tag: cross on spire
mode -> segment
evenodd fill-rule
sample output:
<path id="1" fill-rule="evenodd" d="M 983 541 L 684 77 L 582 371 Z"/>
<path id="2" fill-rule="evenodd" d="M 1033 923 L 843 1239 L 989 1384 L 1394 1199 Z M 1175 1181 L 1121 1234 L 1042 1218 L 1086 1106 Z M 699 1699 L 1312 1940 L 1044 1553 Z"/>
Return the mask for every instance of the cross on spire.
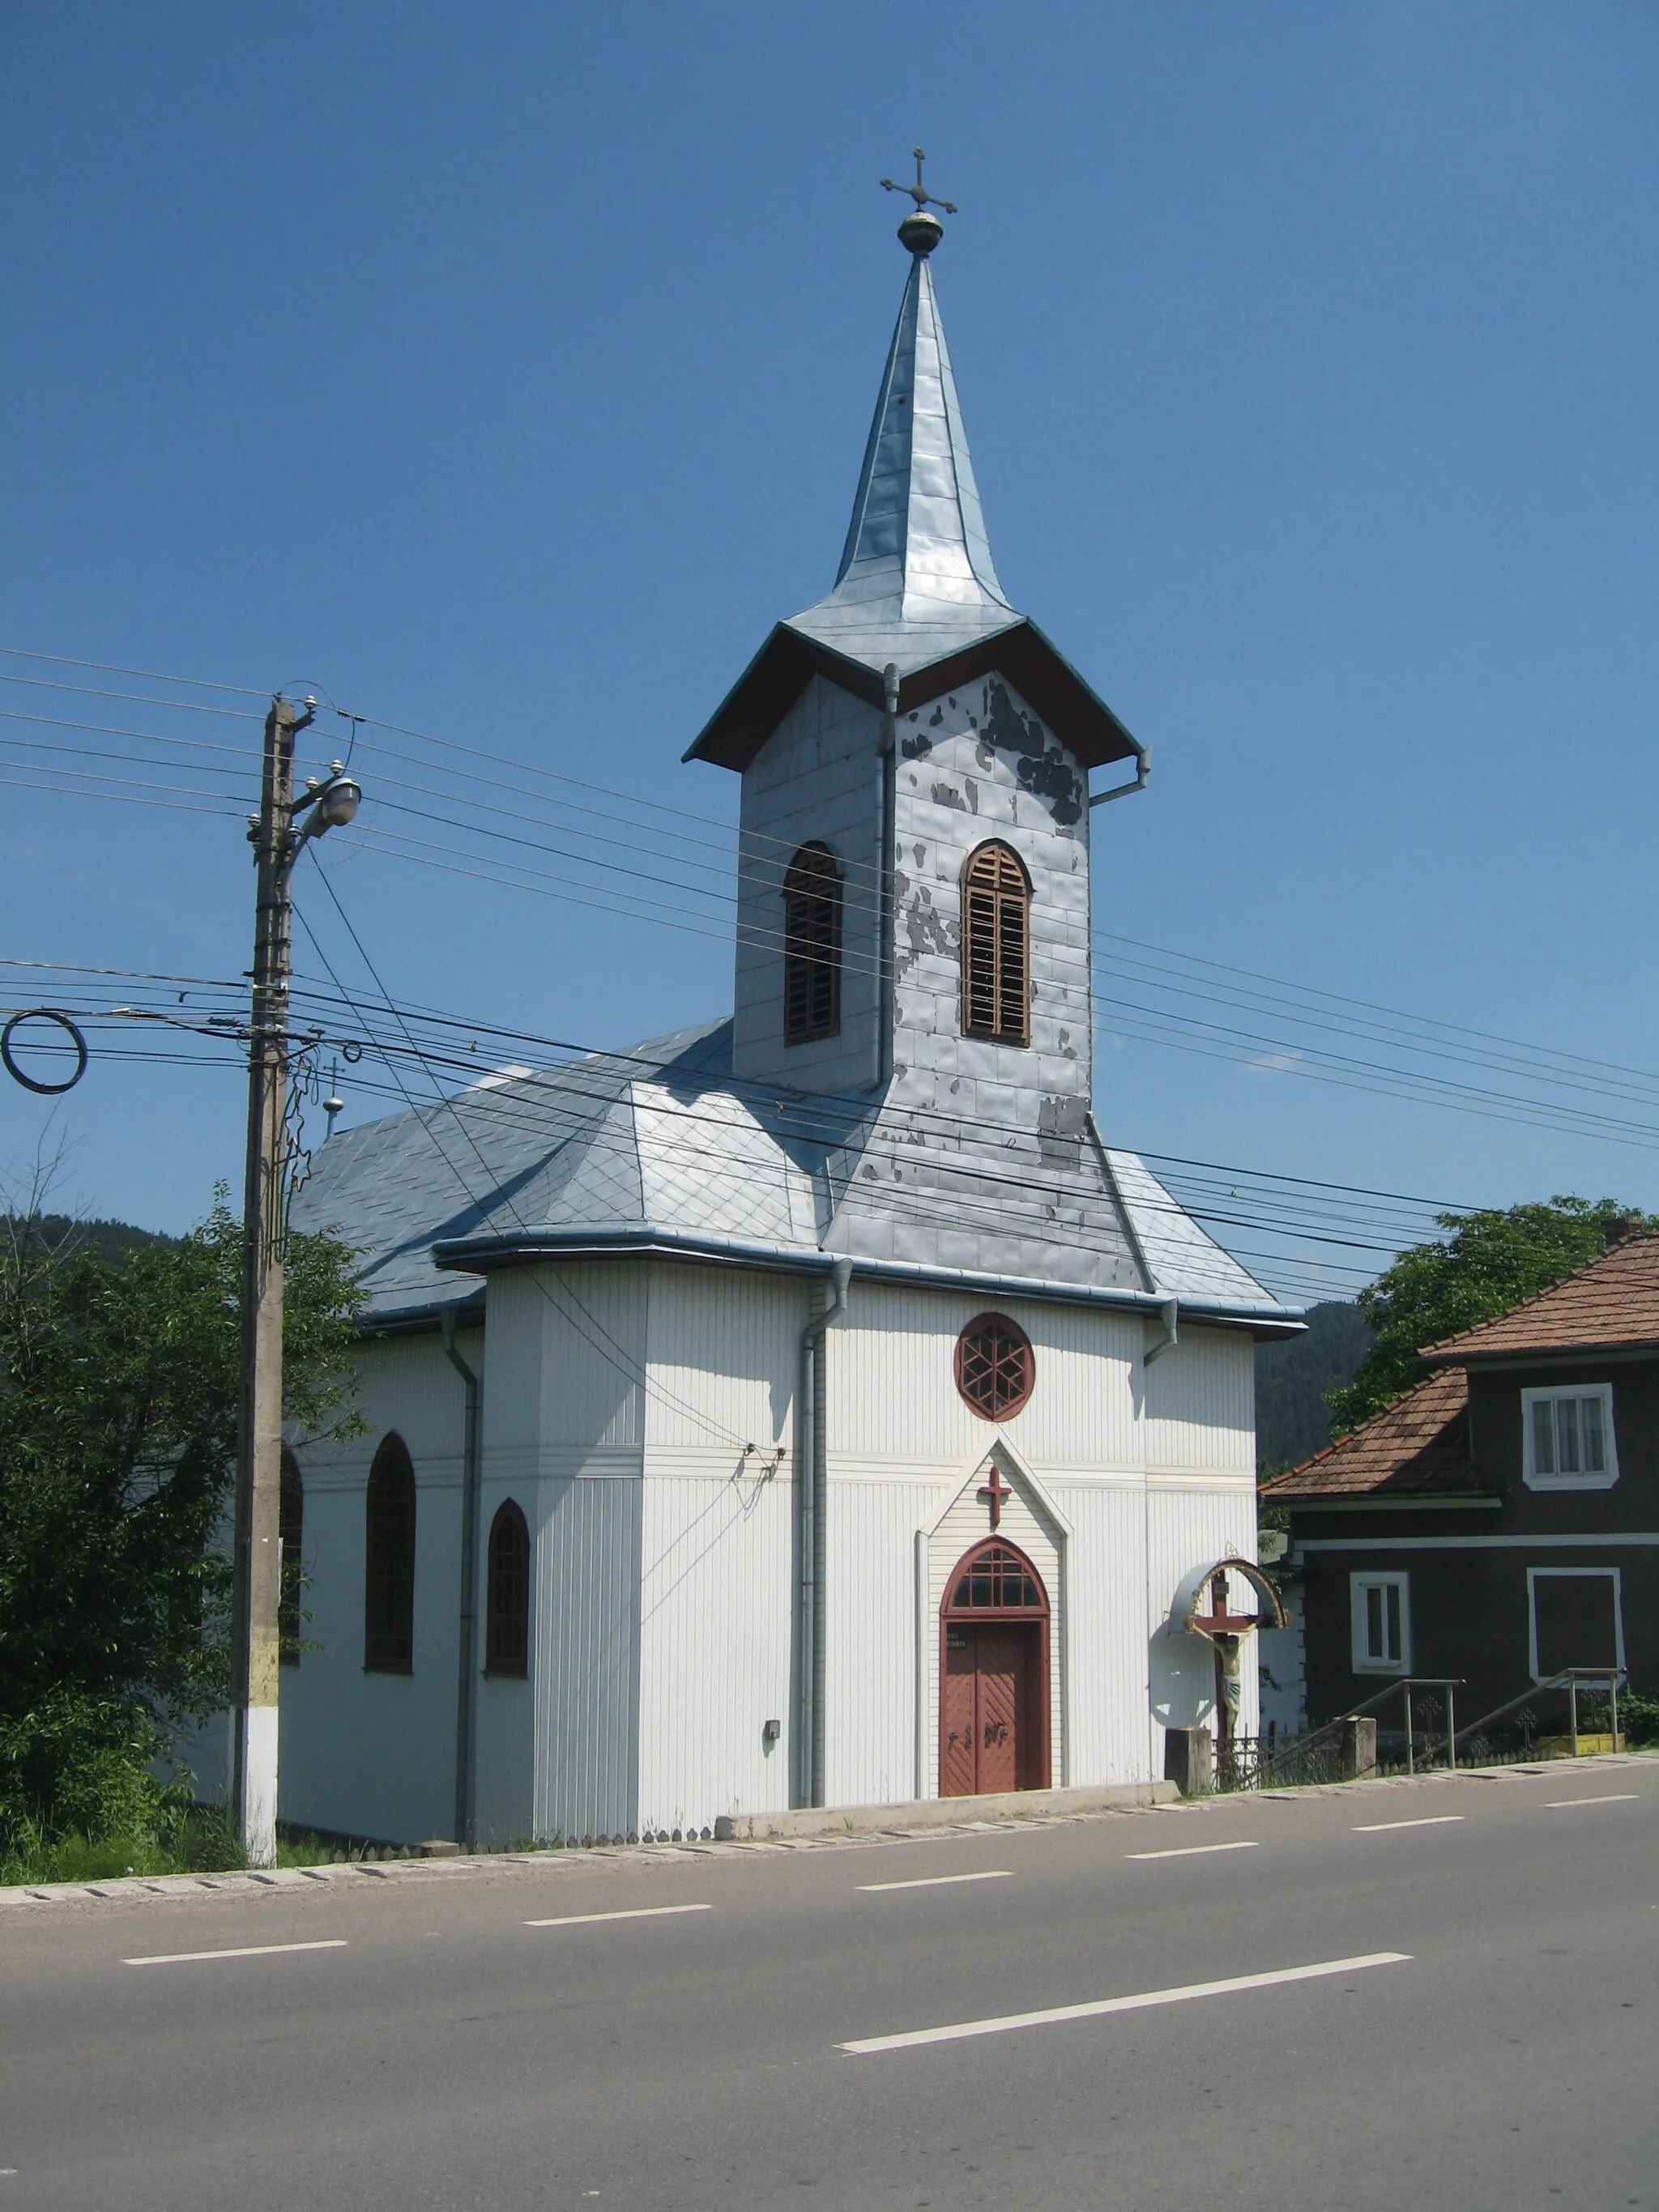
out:
<path id="1" fill-rule="evenodd" d="M 933 197 L 927 191 L 923 179 L 924 149 L 914 149 L 917 177 L 914 185 L 900 184 L 888 177 L 880 180 L 884 189 L 906 194 L 915 202 L 915 211 L 905 217 L 898 230 L 900 240 L 914 254 L 929 254 L 943 236 L 943 228 L 937 217 L 927 212 L 931 206 L 953 215 L 957 211 L 956 203 Z"/>
<path id="2" fill-rule="evenodd" d="M 1004 1499 L 1014 1494 L 1011 1487 L 1004 1482 L 998 1467 L 994 1462 L 987 1483 L 980 1486 L 976 1494 L 979 1499 L 988 1501 L 991 1528 L 994 1531 L 1000 1527 L 1001 1507 Z"/>

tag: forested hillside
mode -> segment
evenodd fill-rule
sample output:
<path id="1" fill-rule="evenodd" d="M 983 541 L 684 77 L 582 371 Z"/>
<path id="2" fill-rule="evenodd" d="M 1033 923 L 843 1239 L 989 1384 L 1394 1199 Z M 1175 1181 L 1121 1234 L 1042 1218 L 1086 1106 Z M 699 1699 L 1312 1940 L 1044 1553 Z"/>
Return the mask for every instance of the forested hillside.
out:
<path id="1" fill-rule="evenodd" d="M 1265 1476 L 1298 1464 L 1331 1441 L 1331 1416 L 1322 1394 L 1351 1380 L 1371 1346 L 1371 1331 L 1356 1305 L 1333 1302 L 1310 1309 L 1308 1333 L 1297 1338 L 1259 1345 L 1255 1355 L 1258 1471 Z"/>
<path id="2" fill-rule="evenodd" d="M 27 1224 L 27 1233 L 43 1245 L 53 1249 L 66 1243 L 75 1249 L 88 1249 L 100 1261 L 114 1261 L 133 1251 L 155 1243 L 171 1242 L 165 1236 L 116 1220 L 85 1220 L 57 1214 L 41 1214 Z M 15 1236 L 26 1227 L 21 1217 L 14 1217 L 7 1225 Z"/>

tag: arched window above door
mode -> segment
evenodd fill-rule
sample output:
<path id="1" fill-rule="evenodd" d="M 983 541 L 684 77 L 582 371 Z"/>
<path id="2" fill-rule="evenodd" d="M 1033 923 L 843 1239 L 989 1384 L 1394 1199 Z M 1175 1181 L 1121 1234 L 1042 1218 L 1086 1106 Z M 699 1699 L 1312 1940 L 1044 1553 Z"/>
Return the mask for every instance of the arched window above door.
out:
<path id="1" fill-rule="evenodd" d="M 798 849 L 785 875 L 784 1042 L 791 1046 L 839 1034 L 842 883 L 834 857 L 823 844 L 811 842 Z"/>
<path id="2" fill-rule="evenodd" d="M 1026 1046 L 1030 1039 L 1030 882 L 1018 856 L 1007 844 L 995 839 L 978 847 L 969 858 L 963 877 L 961 947 L 963 1028 L 964 1035 L 1009 1045 Z"/>
<path id="3" fill-rule="evenodd" d="M 960 1563 L 945 1602 L 946 1616 L 966 1613 L 1018 1613 L 1036 1616 L 1047 1614 L 1047 1601 L 1042 1583 L 1030 1563 L 1012 1546 L 995 1540 L 980 1546 Z"/>
<path id="4" fill-rule="evenodd" d="M 531 1544 L 526 1517 L 516 1503 L 509 1498 L 500 1506 L 492 1522 L 488 1547 L 486 1607 L 485 1668 L 487 1674 L 524 1677 L 527 1673 L 529 1636 Z"/>
<path id="5" fill-rule="evenodd" d="M 412 1673 L 416 1509 L 416 1488 L 413 1465 L 403 1440 L 394 1432 L 385 1437 L 376 1452 L 368 1481 L 366 1504 L 366 1563 L 364 1668 L 368 1671 Z"/>

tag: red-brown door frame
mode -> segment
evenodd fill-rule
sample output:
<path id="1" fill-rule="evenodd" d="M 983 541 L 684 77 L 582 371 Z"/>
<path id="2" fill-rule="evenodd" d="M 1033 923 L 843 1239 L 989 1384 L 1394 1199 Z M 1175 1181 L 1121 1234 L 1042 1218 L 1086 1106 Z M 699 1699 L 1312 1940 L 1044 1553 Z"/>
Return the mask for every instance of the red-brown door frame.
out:
<path id="1" fill-rule="evenodd" d="M 950 1625 L 977 1626 L 1035 1623 L 1040 1626 L 1035 1746 L 1037 1756 L 1032 1763 L 1036 1778 L 1016 1786 L 1024 1789 L 1044 1789 L 1051 1785 L 1052 1727 L 1050 1697 L 1050 1607 L 1043 1577 L 1021 1548 L 999 1534 L 979 1540 L 963 1553 L 949 1573 L 939 1609 L 938 1657 L 939 1711 L 935 1749 L 936 1778 L 943 1775 L 943 1723 L 947 1662 L 946 1638 Z M 993 1549 L 1003 1550 L 1017 1559 L 1035 1583 L 1042 1601 L 1037 1607 L 955 1607 L 952 1602 L 954 1591 L 975 1558 Z"/>

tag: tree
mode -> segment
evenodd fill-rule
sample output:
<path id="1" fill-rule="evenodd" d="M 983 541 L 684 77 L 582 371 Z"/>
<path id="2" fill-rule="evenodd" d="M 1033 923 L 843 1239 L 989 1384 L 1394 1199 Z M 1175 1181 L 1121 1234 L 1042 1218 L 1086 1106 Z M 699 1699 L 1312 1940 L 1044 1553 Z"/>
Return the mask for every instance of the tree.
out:
<path id="1" fill-rule="evenodd" d="M 52 1832 L 126 1817 L 147 1802 L 148 1765 L 178 1722 L 221 1707 L 228 1696 L 230 1566 L 225 1540 L 234 1473 L 238 1407 L 241 1231 L 219 1195 L 210 1217 L 181 1240 L 148 1244 L 112 1259 L 76 1238 L 42 1235 L 40 1219 L 9 1218 L 0 1254 L 0 1830 L 27 1819 Z M 358 1297 L 346 1249 L 328 1237 L 294 1236 L 288 1249 L 284 1383 L 289 1419 L 313 1439 L 354 1429 L 345 1377 Z"/>
<path id="2" fill-rule="evenodd" d="M 1418 1352 L 1543 1291 L 1601 1252 L 1615 1222 L 1649 1225 L 1648 1218 L 1607 1198 L 1593 1203 L 1574 1196 L 1558 1196 L 1545 1203 L 1437 1217 L 1448 1238 L 1409 1249 L 1358 1297 L 1376 1340 L 1350 1383 L 1327 1392 L 1334 1434 L 1347 1432 L 1422 1380 L 1429 1371 Z"/>

